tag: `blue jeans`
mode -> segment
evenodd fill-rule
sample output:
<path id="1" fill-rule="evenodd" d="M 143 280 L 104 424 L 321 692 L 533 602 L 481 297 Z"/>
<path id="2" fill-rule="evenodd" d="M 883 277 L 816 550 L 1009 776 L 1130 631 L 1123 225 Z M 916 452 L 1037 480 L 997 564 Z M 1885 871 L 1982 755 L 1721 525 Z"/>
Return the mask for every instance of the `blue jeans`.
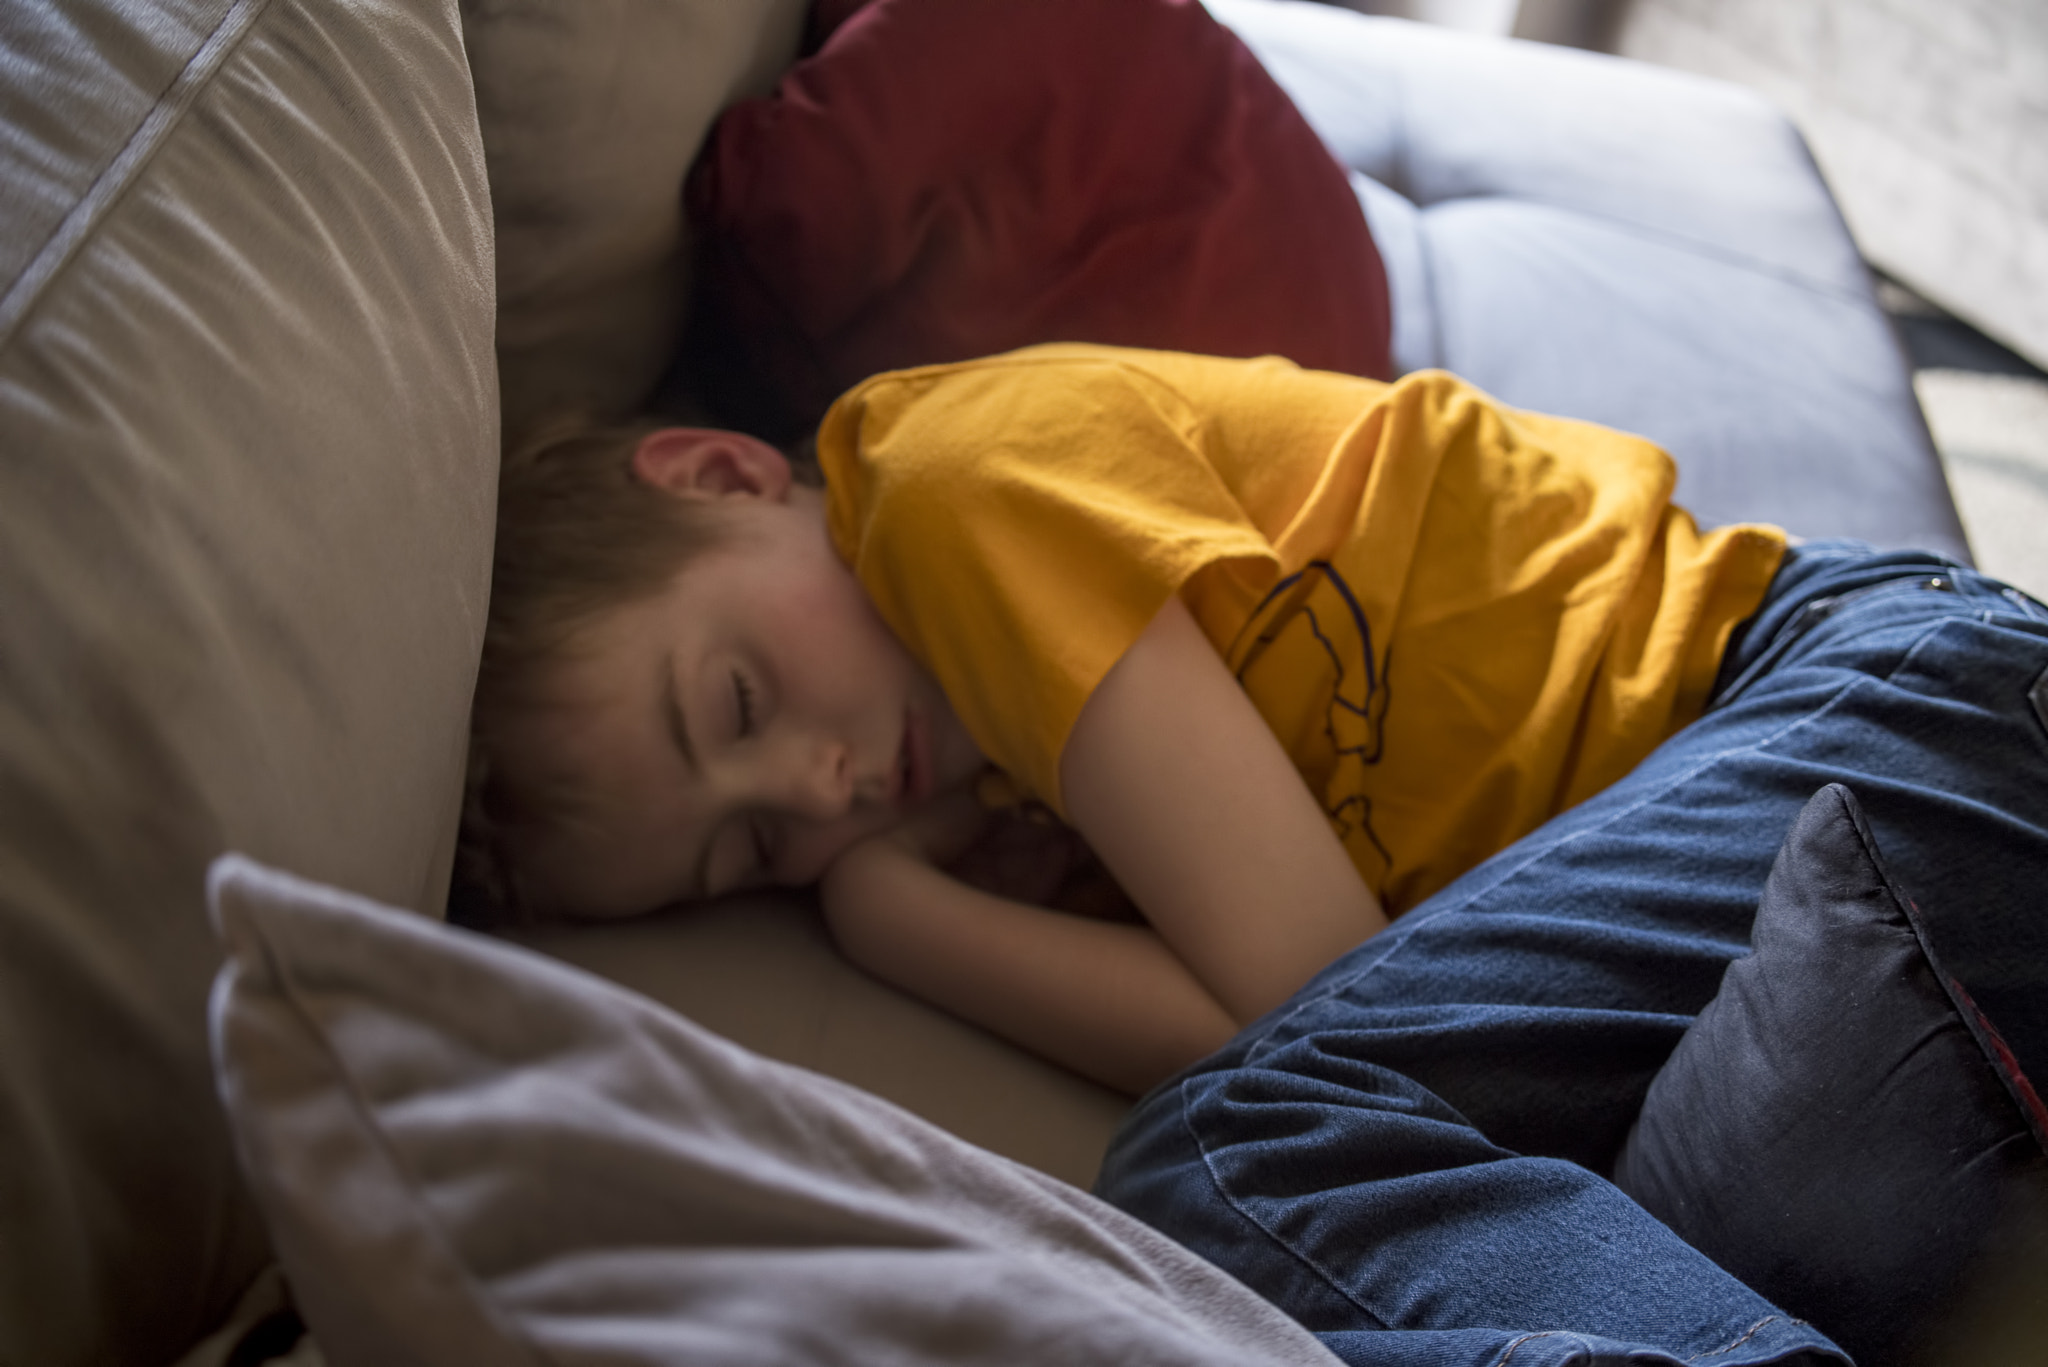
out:
<path id="1" fill-rule="evenodd" d="M 1495 856 L 1336 962 L 1219 1053 L 1144 1097 L 1113 1142 L 1096 1190 L 1226 1269 L 1295 1316 L 1347 1362 L 1389 1367 L 1501 1364 L 1837 1361 L 1840 1350 L 1709 1262 L 1605 1180 L 1655 1074 L 1747 941 L 1765 876 L 1794 815 L 1820 786 L 1842 780 L 1858 795 L 1893 871 L 1923 909 L 1945 960 L 2038 1070 L 2048 1007 L 2006 966 L 2048 956 L 2048 610 L 1991 579 L 1924 553 L 1882 553 L 1838 541 L 1795 548 L 1759 611 L 1731 641 L 1711 708 L 1613 787 Z"/>

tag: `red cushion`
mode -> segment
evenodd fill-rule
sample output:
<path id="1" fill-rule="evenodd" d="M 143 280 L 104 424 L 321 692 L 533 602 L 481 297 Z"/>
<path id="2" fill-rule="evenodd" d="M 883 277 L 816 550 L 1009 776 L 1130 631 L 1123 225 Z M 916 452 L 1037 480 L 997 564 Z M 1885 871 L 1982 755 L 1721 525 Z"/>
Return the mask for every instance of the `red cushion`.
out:
<path id="1" fill-rule="evenodd" d="M 771 96 L 733 106 L 716 125 L 688 180 L 687 205 L 703 251 L 692 352 L 715 372 L 712 401 L 724 400 L 728 419 L 777 437 L 803 430 L 843 389 L 877 370 L 982 355 L 1043 341 L 1081 340 L 1235 355 L 1282 354 L 1310 367 L 1388 376 L 1388 296 L 1383 269 L 1344 171 L 1244 45 L 1191 0 L 823 0 L 833 10 L 821 50 L 792 68 Z"/>

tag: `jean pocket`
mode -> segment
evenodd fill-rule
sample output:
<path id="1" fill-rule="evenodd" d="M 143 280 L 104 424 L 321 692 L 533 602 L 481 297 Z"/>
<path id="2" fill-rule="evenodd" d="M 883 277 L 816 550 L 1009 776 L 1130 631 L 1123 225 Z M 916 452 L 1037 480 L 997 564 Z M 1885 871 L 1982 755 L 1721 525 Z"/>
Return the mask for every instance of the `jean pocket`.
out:
<path id="1" fill-rule="evenodd" d="M 2048 622 L 2048 606 L 2015 586 L 2001 584 L 1998 589 L 1999 596 L 2014 607 L 2021 615 L 2034 622 Z"/>
<path id="2" fill-rule="evenodd" d="M 1718 707 L 1733 700 L 1782 663 L 1821 626 L 1848 613 L 1894 597 L 1934 592 L 1952 596 L 1959 591 L 1955 575 L 1944 573 L 1920 573 L 1868 585 L 1808 601 L 1782 625 L 1767 647 L 1738 676 L 1714 694 L 1709 707 Z"/>

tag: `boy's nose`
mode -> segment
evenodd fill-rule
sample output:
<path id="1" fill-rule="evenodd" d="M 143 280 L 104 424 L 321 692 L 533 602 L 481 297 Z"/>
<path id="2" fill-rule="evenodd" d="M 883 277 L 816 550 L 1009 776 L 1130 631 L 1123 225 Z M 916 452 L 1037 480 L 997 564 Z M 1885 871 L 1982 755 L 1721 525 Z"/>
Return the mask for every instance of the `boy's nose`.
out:
<path id="1" fill-rule="evenodd" d="M 804 743 L 808 753 L 797 756 L 792 806 L 804 815 L 819 819 L 833 819 L 843 814 L 853 801 L 855 782 L 847 746 L 835 740 L 818 739 Z"/>

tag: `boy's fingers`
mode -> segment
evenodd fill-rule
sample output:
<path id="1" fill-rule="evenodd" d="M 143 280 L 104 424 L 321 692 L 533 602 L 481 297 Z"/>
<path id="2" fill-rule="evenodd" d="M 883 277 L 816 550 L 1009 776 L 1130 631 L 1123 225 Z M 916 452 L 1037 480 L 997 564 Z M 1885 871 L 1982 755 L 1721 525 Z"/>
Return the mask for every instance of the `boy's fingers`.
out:
<path id="1" fill-rule="evenodd" d="M 953 861 L 974 844 L 986 827 L 990 816 L 982 807 L 970 784 L 957 786 L 937 795 L 894 828 L 891 832 L 929 862 L 942 865 Z"/>
<path id="2" fill-rule="evenodd" d="M 1047 905 L 1074 869 L 1087 860 L 1087 850 L 1074 831 L 1055 822 L 1033 820 L 1013 810 L 993 814 L 978 838 L 948 869 L 963 882 L 1008 899 L 1036 905 Z"/>

